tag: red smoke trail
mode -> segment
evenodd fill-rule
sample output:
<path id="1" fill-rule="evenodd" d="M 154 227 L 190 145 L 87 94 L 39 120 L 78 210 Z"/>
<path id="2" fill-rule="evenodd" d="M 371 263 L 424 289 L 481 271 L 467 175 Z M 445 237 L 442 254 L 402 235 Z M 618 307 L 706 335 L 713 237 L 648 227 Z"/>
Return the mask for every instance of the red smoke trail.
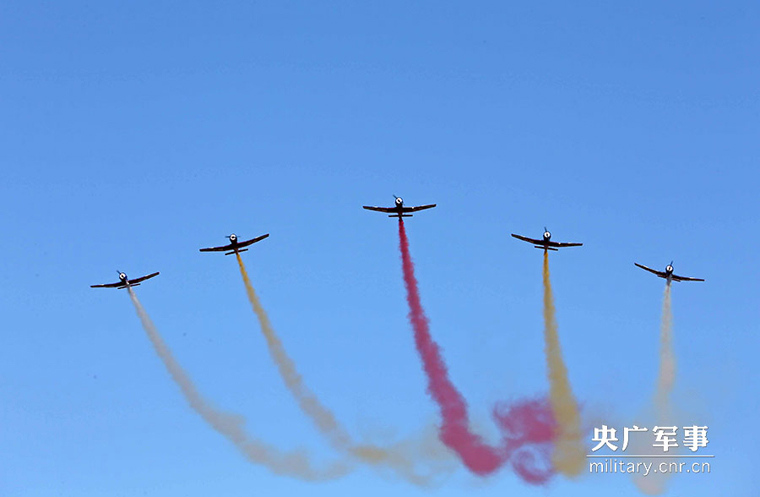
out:
<path id="1" fill-rule="evenodd" d="M 446 364 L 441 356 L 439 346 L 435 343 L 430 334 L 428 321 L 421 303 L 403 220 L 399 218 L 399 235 L 404 279 L 410 311 L 409 318 L 413 328 L 416 347 L 422 359 L 424 369 L 428 379 L 428 391 L 439 406 L 442 418 L 440 437 L 443 443 L 456 452 L 469 469 L 479 475 L 491 474 L 511 459 L 515 471 L 526 481 L 537 484 L 545 482 L 554 472 L 550 462 L 551 451 L 545 446 L 552 442 L 554 437 L 554 421 L 550 406 L 546 401 L 524 401 L 512 406 L 498 406 L 494 408 L 494 418 L 504 434 L 504 447 L 491 447 L 470 430 L 466 401 L 449 379 Z"/>

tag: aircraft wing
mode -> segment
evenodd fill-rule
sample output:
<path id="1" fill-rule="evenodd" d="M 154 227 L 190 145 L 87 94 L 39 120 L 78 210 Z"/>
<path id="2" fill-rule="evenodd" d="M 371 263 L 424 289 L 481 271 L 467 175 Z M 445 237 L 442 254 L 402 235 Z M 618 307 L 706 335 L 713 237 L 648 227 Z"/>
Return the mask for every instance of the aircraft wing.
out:
<path id="1" fill-rule="evenodd" d="M 564 247 L 570 247 L 581 246 L 584 244 L 580 243 L 574 243 L 558 242 L 554 242 L 550 241 L 549 240 L 548 245 L 552 247 L 559 247 L 557 248 Z"/>
<path id="2" fill-rule="evenodd" d="M 218 247 L 202 248 L 199 250 L 202 252 L 208 252 L 223 251 L 232 250 L 233 247 L 231 243 L 227 245 Z"/>
<path id="3" fill-rule="evenodd" d="M 381 212 L 388 213 L 393 213 L 397 212 L 395 208 L 380 207 L 368 206 L 363 206 L 364 209 Z"/>
<path id="4" fill-rule="evenodd" d="M 129 284 L 132 285 L 136 284 L 159 275 L 159 272 L 155 272 L 148 275 L 139 278 L 127 280 Z"/>
<path id="5" fill-rule="evenodd" d="M 237 246 L 240 248 L 249 246 L 266 238 L 270 235 L 269 234 L 265 234 L 250 240 L 241 242 L 238 242 Z"/>
<path id="6" fill-rule="evenodd" d="M 663 278 L 667 278 L 667 274 L 664 272 L 655 270 L 640 264 L 636 263 L 635 264 L 636 266 Z"/>
<path id="7" fill-rule="evenodd" d="M 407 208 L 405 206 L 404 211 L 407 212 L 414 212 L 432 208 L 436 207 L 436 204 L 430 204 L 426 205 L 418 206 Z"/>
<path id="8" fill-rule="evenodd" d="M 686 277 L 674 275 L 672 275 L 672 279 L 675 281 L 706 281 L 703 279 L 689 277 Z"/>
<path id="9" fill-rule="evenodd" d="M 121 281 L 117 283 L 107 284 L 91 285 L 91 288 L 117 288 L 123 285 L 123 281 L 122 283 Z"/>
<path id="10" fill-rule="evenodd" d="M 511 234 L 511 236 L 515 238 L 532 244 L 536 244 L 543 245 L 544 241 L 543 240 L 539 240 L 533 239 L 519 235 L 515 234 Z"/>

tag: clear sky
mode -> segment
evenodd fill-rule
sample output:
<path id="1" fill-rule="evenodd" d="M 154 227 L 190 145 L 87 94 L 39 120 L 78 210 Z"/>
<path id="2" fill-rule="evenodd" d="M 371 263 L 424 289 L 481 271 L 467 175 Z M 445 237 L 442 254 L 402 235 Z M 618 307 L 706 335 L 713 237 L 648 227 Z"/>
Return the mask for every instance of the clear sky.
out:
<path id="1" fill-rule="evenodd" d="M 297 408 L 272 365 L 233 258 L 197 252 L 234 231 L 244 238 L 272 233 L 244 255 L 255 287 L 304 379 L 357 438 L 387 443 L 437 422 L 407 320 L 395 222 L 360 205 L 390 205 L 394 193 L 410 203 L 439 203 L 407 223 L 422 299 L 454 380 L 469 401 L 476 428 L 490 438 L 498 433 L 489 416 L 493 402 L 547 393 L 541 317 L 541 254 L 508 234 L 539 236 L 546 225 L 560 241 L 582 241 L 585 246 L 550 254 L 560 336 L 573 388 L 589 424 L 623 424 L 648 407 L 656 382 L 662 281 L 634 267 L 636 261 L 660 269 L 673 259 L 678 274 L 706 278 L 706 283 L 676 283 L 673 292 L 675 346 L 678 365 L 675 402 L 690 422 L 709 425 L 712 474 L 672 478 L 670 495 L 755 495 L 760 487 L 757 420 L 758 404 L 758 161 L 760 157 L 760 6 L 755 2 L 227 2 L 38 2 L 10 0 L 0 3 L 0 310 L 4 318 L 0 351 L 0 496 L 43 496 L 462 495 L 640 495 L 629 477 L 586 474 L 575 482 L 557 476 L 545 487 L 530 487 L 506 470 L 482 480 L 460 468 L 431 492 L 362 466 L 345 479 L 305 484 L 251 465 L 188 407 L 150 346 L 125 291 L 89 289 L 90 284 L 114 281 L 117 268 L 133 276 L 162 271 L 136 292 L 178 358 L 214 405 L 246 415 L 249 432 L 283 449 L 308 448 L 320 464 L 339 458 Z"/>

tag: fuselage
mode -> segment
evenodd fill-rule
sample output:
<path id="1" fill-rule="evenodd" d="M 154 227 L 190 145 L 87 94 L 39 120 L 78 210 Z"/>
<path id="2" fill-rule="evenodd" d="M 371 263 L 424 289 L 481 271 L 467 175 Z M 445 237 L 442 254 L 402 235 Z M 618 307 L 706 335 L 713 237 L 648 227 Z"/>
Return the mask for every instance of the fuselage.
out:
<path id="1" fill-rule="evenodd" d="M 394 206 L 395 213 L 399 215 L 400 216 L 404 213 L 403 206 L 403 199 L 396 196 Z"/>
<path id="2" fill-rule="evenodd" d="M 237 255 L 248 250 L 247 248 L 241 248 L 247 245 L 241 245 L 239 240 L 236 234 L 233 233 L 228 236 L 230 243 L 227 250 L 230 250 L 224 255 L 229 255 L 233 254 L 233 253 Z M 244 242 L 248 244 L 250 242 Z"/>
<path id="3" fill-rule="evenodd" d="M 548 249 L 549 247 L 549 243 L 551 239 L 551 234 L 547 229 L 543 234 L 542 239 L 540 240 L 535 248 L 541 248 Z"/>
<path id="4" fill-rule="evenodd" d="M 555 251 L 558 249 L 550 247 L 551 234 L 546 228 L 541 240 L 529 240 L 534 243 L 534 248 L 543 249 L 545 252 L 549 250 Z"/>
<path id="5" fill-rule="evenodd" d="M 131 287 L 128 277 L 126 273 L 120 272 L 119 275 L 119 279 L 121 282 L 123 286 L 119 288 Z"/>

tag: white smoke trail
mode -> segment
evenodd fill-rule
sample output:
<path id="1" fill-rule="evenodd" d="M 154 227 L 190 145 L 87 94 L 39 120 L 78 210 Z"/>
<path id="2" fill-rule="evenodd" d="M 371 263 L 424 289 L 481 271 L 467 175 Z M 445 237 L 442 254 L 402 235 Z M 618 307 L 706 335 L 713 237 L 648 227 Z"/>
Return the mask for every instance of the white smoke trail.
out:
<path id="1" fill-rule="evenodd" d="M 144 329 L 156 352 L 174 381 L 193 410 L 216 431 L 229 440 L 250 461 L 267 467 L 275 473 L 307 480 L 323 480 L 336 478 L 347 474 L 350 469 L 345 463 L 334 463 L 325 469 L 315 469 L 307 453 L 303 451 L 284 453 L 259 441 L 249 438 L 244 428 L 245 421 L 242 416 L 221 411 L 215 408 L 201 395 L 188 375 L 176 360 L 141 304 L 131 287 L 127 287 L 130 297 Z"/>
<path id="2" fill-rule="evenodd" d="M 660 365 L 655 396 L 655 405 L 658 416 L 667 417 L 671 414 L 670 409 L 670 398 L 674 386 L 676 373 L 676 364 L 675 355 L 673 349 L 673 334 L 671 300 L 671 286 L 669 281 L 665 288 L 662 307 L 662 314 L 660 330 Z"/>
<path id="3" fill-rule="evenodd" d="M 671 302 L 671 284 L 669 280 L 664 290 L 660 331 L 660 347 L 659 354 L 660 362 L 656 388 L 653 400 L 653 426 L 671 426 L 675 424 L 675 415 L 671 399 L 676 377 L 676 363 L 673 345 L 673 322 Z M 641 491 L 650 495 L 658 495 L 665 492 L 667 483 L 671 477 L 670 473 L 662 472 L 645 477 L 635 476 L 634 481 Z M 662 452 L 654 452 L 653 447 L 649 446 L 638 452 L 644 454 L 662 454 Z M 665 463 L 677 462 L 677 459 L 664 458 L 657 461 Z"/>

